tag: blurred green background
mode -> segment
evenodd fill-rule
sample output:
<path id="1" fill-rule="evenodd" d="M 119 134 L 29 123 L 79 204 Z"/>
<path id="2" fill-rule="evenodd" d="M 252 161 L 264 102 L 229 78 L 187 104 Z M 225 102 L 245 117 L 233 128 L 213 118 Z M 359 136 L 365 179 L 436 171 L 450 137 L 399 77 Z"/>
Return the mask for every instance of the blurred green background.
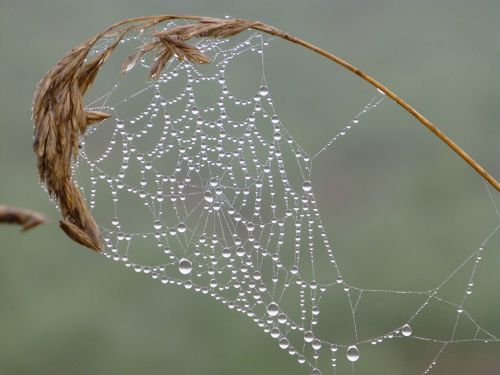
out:
<path id="1" fill-rule="evenodd" d="M 341 56 L 376 77 L 426 115 L 494 175 L 500 177 L 500 1 L 469 1 L 353 0 L 282 0 L 272 1 L 205 0 L 161 1 L 101 0 L 71 1 L 53 0 L 0 0 L 0 202 L 38 210 L 51 217 L 51 223 L 21 236 L 16 228 L 0 226 L 0 374 L 306 374 L 311 370 L 300 366 L 251 321 L 209 298 L 174 287 L 167 287 L 94 254 L 69 241 L 57 227 L 58 214 L 39 186 L 31 150 L 32 130 L 30 111 L 33 91 L 39 79 L 68 49 L 117 20 L 148 14 L 174 13 L 258 19 L 299 36 Z M 337 249 L 339 261 L 354 286 L 415 290 L 428 289 L 451 273 L 464 258 L 478 247 L 498 221 L 482 180 L 425 129 L 395 105 L 386 101 L 381 108 L 369 113 L 357 129 L 318 159 L 313 178 L 319 197 L 322 215 Z M 374 91 L 363 82 L 321 58 L 282 42 L 266 54 L 268 80 L 279 114 L 297 139 L 311 152 L 343 126 L 371 97 Z M 500 336 L 500 240 L 496 236 L 488 246 L 478 272 L 476 288 L 465 306 L 481 325 Z M 436 345 L 405 346 L 396 342 L 380 347 L 374 356 L 359 359 L 356 374 L 421 374 L 437 352 Z M 500 343 L 466 344 L 447 347 L 433 373 L 440 374 L 500 374 Z M 426 317 L 426 337 L 453 323 L 455 315 L 436 312 Z M 379 302 L 379 315 L 398 316 L 397 304 Z M 362 315 L 360 325 L 367 329 L 378 322 L 374 311 Z M 464 291 L 464 279 L 457 279 L 457 290 Z M 498 192 L 492 196 L 500 204 Z"/>

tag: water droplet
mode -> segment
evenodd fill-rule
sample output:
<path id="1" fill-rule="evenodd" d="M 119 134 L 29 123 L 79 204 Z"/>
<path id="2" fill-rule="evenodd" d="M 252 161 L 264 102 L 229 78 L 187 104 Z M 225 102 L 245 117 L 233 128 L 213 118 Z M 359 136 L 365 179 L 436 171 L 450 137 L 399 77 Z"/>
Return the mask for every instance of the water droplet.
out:
<path id="1" fill-rule="evenodd" d="M 316 368 L 312 370 L 311 375 L 321 375 L 321 371 L 317 368 Z"/>
<path id="2" fill-rule="evenodd" d="M 281 339 L 280 339 L 279 343 L 279 347 L 283 349 L 287 349 L 289 346 L 289 342 L 287 338 L 283 338 Z"/>
<path id="3" fill-rule="evenodd" d="M 192 270 L 192 264 L 188 259 L 182 258 L 179 262 L 179 272 L 184 275 L 190 274 Z"/>
<path id="4" fill-rule="evenodd" d="M 410 325 L 409 324 L 405 324 L 402 328 L 402 335 L 407 337 L 411 335 L 412 333 L 412 329 Z"/>
<path id="5" fill-rule="evenodd" d="M 275 302 L 271 302 L 267 307 L 267 313 L 271 316 L 273 317 L 278 315 L 279 311 L 279 307 Z"/>
<path id="6" fill-rule="evenodd" d="M 241 257 L 245 255 L 245 249 L 243 247 L 239 247 L 237 248 L 236 249 L 236 255 Z"/>
<path id="7" fill-rule="evenodd" d="M 259 94 L 264 97 L 268 95 L 268 91 L 269 92 L 267 87 L 265 86 L 261 86 L 259 89 Z"/>
<path id="8" fill-rule="evenodd" d="M 307 192 L 311 191 L 312 187 L 311 181 L 307 180 L 303 183 L 303 189 L 306 193 Z"/>
<path id="9" fill-rule="evenodd" d="M 314 335 L 312 331 L 306 331 L 304 335 L 304 341 L 309 343 L 313 341 L 314 339 Z"/>
<path id="10" fill-rule="evenodd" d="M 162 224 L 161 221 L 157 220 L 153 223 L 155 224 L 153 225 L 155 230 L 160 230 L 162 228 Z"/>
<path id="11" fill-rule="evenodd" d="M 225 258 L 229 258 L 231 256 L 231 252 L 230 248 L 226 247 L 227 248 L 224 248 L 222 252 L 222 256 Z"/>
<path id="12" fill-rule="evenodd" d="M 282 324 L 285 324 L 287 321 L 287 316 L 284 314 L 282 313 L 278 315 L 278 322 Z"/>
<path id="13" fill-rule="evenodd" d="M 359 358 L 359 351 L 357 347 L 353 345 L 354 346 L 349 346 L 347 350 L 347 359 L 352 362 L 356 362 Z"/>
<path id="14" fill-rule="evenodd" d="M 180 233 L 184 233 L 185 232 L 187 228 L 185 224 L 183 223 L 179 223 L 177 227 L 177 231 Z"/>
<path id="15" fill-rule="evenodd" d="M 274 327 L 271 331 L 270 333 L 271 337 L 276 338 L 278 338 L 280 335 L 281 334 L 279 329 L 276 327 Z"/>
<path id="16" fill-rule="evenodd" d="M 213 194 L 209 191 L 207 191 L 204 195 L 205 202 L 206 201 L 210 203 L 214 202 L 213 201 Z"/>
<path id="17" fill-rule="evenodd" d="M 209 182 L 210 186 L 214 187 L 218 185 L 218 179 L 215 177 L 214 177 L 210 179 Z"/>
<path id="18" fill-rule="evenodd" d="M 312 341 L 312 345 L 313 349 L 318 350 L 321 348 L 321 344 L 322 345 L 320 340 L 316 339 L 315 339 Z"/>

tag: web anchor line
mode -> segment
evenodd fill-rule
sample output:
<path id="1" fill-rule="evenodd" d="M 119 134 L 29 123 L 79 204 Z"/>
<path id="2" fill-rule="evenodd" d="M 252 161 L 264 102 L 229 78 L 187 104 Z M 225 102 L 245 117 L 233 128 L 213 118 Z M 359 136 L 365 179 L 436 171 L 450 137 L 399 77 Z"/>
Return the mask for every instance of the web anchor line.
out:
<path id="1" fill-rule="evenodd" d="M 375 108 L 384 101 L 385 97 L 385 93 L 377 90 L 377 93 L 351 120 L 327 143 L 321 147 L 319 151 L 311 157 L 311 161 L 318 157 L 319 155 L 339 140 L 339 138 L 344 136 L 356 126 L 360 124 L 361 118 L 371 110 Z"/>

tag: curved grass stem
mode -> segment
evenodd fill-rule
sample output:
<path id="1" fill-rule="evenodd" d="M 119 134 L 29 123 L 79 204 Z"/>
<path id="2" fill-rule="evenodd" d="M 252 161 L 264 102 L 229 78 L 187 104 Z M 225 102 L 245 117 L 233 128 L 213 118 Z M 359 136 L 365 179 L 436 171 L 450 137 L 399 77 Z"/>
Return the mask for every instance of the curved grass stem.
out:
<path id="1" fill-rule="evenodd" d="M 436 126 L 413 107 L 391 90 L 379 82 L 374 78 L 343 59 L 336 56 L 320 48 L 315 45 L 293 35 L 271 26 L 258 21 L 254 22 L 251 22 L 251 28 L 283 39 L 306 48 L 325 57 L 355 74 L 384 93 L 422 124 L 426 127 L 487 181 L 492 186 L 498 191 L 500 191 L 500 183 L 484 168 L 450 138 L 440 130 Z M 147 16 L 127 19 L 114 24 L 104 31 L 94 36 L 97 38 L 118 27 L 125 24 L 150 21 L 154 24 L 169 20 L 182 19 L 203 22 L 212 22 L 223 21 L 219 19 L 209 17 L 186 15 L 160 15 L 158 16 Z M 247 20 L 241 19 L 242 22 L 250 22 Z"/>

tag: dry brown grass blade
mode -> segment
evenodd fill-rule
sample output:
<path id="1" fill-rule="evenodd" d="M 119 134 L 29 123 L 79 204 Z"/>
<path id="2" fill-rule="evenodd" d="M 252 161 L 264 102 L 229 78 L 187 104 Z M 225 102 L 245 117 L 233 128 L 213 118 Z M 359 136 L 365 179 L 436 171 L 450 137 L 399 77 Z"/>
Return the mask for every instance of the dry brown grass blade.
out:
<path id="1" fill-rule="evenodd" d="M 133 68 L 136 64 L 139 59 L 143 56 L 146 51 L 145 51 L 141 49 L 128 56 L 126 60 L 123 63 L 121 69 L 122 74 L 124 74 Z"/>
<path id="2" fill-rule="evenodd" d="M 40 82 L 36 92 L 33 107 L 33 118 L 35 125 L 35 131 L 33 147 L 37 157 L 39 177 L 46 184 L 49 194 L 58 200 L 64 221 L 72 224 L 65 227 L 66 234 L 74 232 L 70 237 L 80 243 L 95 250 L 100 250 L 102 246 L 97 225 L 88 210 L 80 191 L 73 185 L 71 173 L 71 162 L 78 152 L 78 144 L 88 125 L 107 119 L 110 115 L 103 112 L 88 112 L 84 110 L 83 95 L 91 86 L 100 68 L 116 47 L 121 39 L 131 27 L 119 31 L 115 41 L 89 63 L 84 62 L 88 53 L 98 38 L 93 38 L 68 52 Z"/>
<path id="3" fill-rule="evenodd" d="M 120 21 L 71 50 L 43 77 L 37 88 L 33 104 L 33 118 L 35 125 L 33 148 L 37 158 L 38 170 L 41 181 L 46 184 L 49 194 L 58 200 L 63 218 L 60 226 L 71 239 L 98 252 L 102 247 L 98 227 L 88 209 L 79 189 L 73 183 L 71 173 L 71 164 L 78 151 L 78 144 L 88 125 L 104 120 L 110 115 L 100 112 L 85 112 L 84 107 L 83 96 L 92 85 L 101 67 L 116 48 L 125 34 L 132 30 L 154 29 L 159 23 L 171 20 L 189 20 L 193 23 L 153 33 L 151 40 L 146 42 L 134 53 L 127 58 L 122 66 L 122 73 L 127 73 L 146 53 L 153 52 L 157 55 L 150 68 L 151 78 L 158 78 L 166 65 L 172 57 L 197 63 L 208 63 L 209 59 L 194 46 L 187 43 L 190 39 L 207 37 L 218 38 L 226 38 L 234 36 L 250 28 L 281 38 L 306 48 L 325 57 L 355 74 L 384 93 L 430 130 L 473 168 L 499 192 L 500 183 L 449 138 L 421 114 L 393 92 L 370 76 L 344 60 L 308 42 L 263 23 L 240 19 L 223 19 L 186 15 L 161 15 L 135 18 Z M 113 42 L 103 51 L 89 62 L 85 62 L 89 52 L 96 42 L 105 36 L 114 38 Z"/>
<path id="4" fill-rule="evenodd" d="M 102 248 L 96 246 L 96 239 L 89 236 L 87 232 L 81 229 L 80 227 L 65 220 L 61 220 L 59 223 L 61 228 L 65 233 L 69 237 L 74 241 L 88 248 L 99 252 Z"/>
<path id="5" fill-rule="evenodd" d="M 86 111 L 84 112 L 85 116 L 85 122 L 87 126 L 100 122 L 112 116 L 108 113 L 97 111 Z"/>
<path id="6" fill-rule="evenodd" d="M 122 66 L 122 74 L 125 73 L 133 67 L 140 58 L 148 52 L 155 50 L 158 53 L 150 68 L 150 78 L 157 79 L 170 59 L 174 56 L 180 61 L 185 60 L 201 64 L 206 64 L 210 62 L 208 57 L 199 51 L 196 47 L 185 42 L 191 39 L 205 37 L 224 38 L 233 36 L 242 32 L 256 23 L 244 20 L 234 19 L 223 20 L 221 19 L 207 19 L 196 23 L 179 26 L 163 31 L 154 33 L 155 40 L 147 42 L 137 51 L 129 56 L 124 62 Z"/>
<path id="7" fill-rule="evenodd" d="M 47 220 L 45 216 L 37 212 L 31 210 L 23 209 L 18 208 L 4 205 L 0 205 L 0 223 L 17 224 L 21 226 L 23 232 L 33 228 L 37 226 L 46 222 Z"/>

